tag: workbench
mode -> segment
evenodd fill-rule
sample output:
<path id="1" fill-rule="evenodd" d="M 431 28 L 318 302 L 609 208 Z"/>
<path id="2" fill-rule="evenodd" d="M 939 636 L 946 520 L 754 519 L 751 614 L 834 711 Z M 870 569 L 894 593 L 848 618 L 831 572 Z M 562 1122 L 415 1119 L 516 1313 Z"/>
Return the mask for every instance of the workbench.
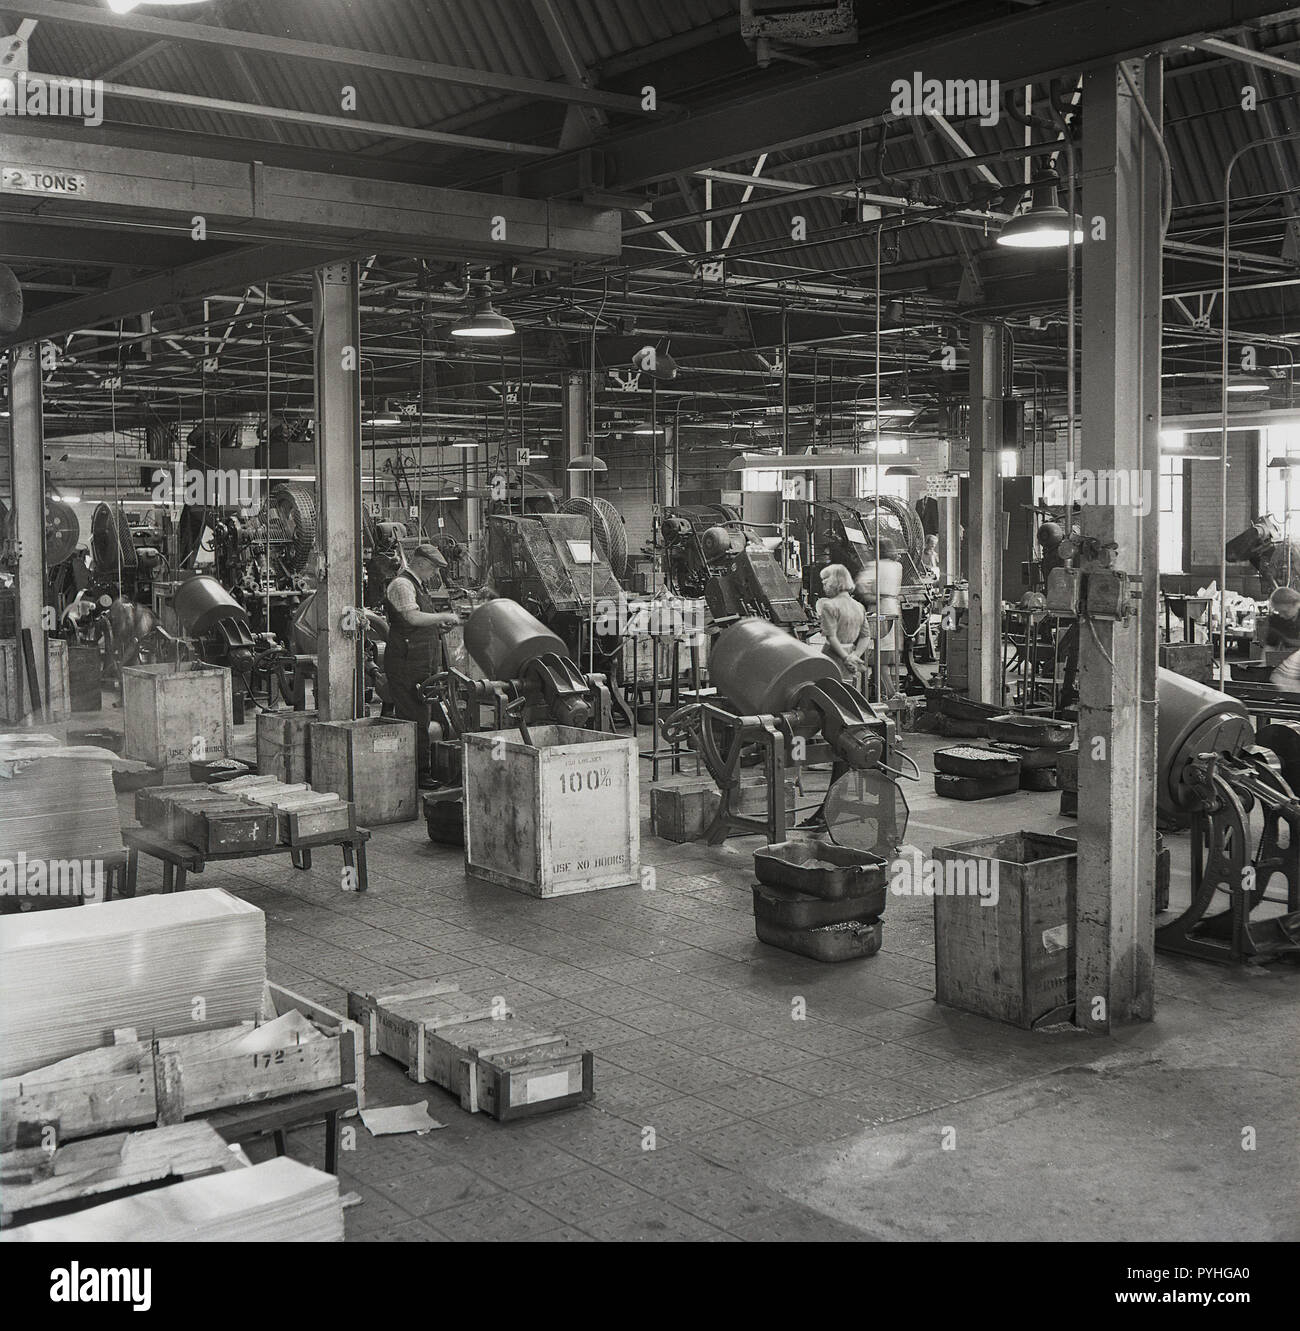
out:
<path id="1" fill-rule="evenodd" d="M 368 829 L 356 828 L 304 839 L 293 845 L 278 845 L 261 851 L 249 852 L 245 850 L 207 853 L 186 842 L 173 840 L 150 829 L 138 826 L 123 830 L 123 839 L 128 855 L 125 886 L 121 886 L 122 896 L 135 896 L 139 854 L 144 853 L 163 862 L 164 892 L 185 890 L 187 873 L 202 873 L 208 862 L 257 858 L 280 853 L 289 853 L 295 868 L 307 870 L 312 867 L 312 850 L 330 846 L 341 846 L 345 867 L 355 869 L 357 892 L 366 892 L 368 885 L 365 848 L 371 834 Z"/>

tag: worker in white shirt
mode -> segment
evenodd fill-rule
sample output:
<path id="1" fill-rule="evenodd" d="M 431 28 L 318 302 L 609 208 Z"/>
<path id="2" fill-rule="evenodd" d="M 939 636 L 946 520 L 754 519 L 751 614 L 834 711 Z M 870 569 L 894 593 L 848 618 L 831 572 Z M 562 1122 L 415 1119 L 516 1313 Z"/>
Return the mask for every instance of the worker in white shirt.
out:
<path id="1" fill-rule="evenodd" d="M 1295 640 L 1296 631 L 1300 628 L 1300 593 L 1288 587 L 1278 587 L 1270 596 L 1268 604 L 1269 618 L 1269 636 L 1278 642 Z M 1270 683 L 1275 687 L 1287 691 L 1300 692 L 1300 649 L 1283 660 L 1270 674 Z"/>

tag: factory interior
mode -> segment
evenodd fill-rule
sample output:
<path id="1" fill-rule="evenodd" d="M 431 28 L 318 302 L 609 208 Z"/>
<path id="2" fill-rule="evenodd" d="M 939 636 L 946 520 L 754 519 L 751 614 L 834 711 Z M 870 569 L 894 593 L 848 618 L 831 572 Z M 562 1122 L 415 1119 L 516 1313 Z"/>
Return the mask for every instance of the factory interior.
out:
<path id="1" fill-rule="evenodd" d="M 287 1242 L 1081 1242 L 1119 1246 L 1103 1291 L 1249 1303 L 1245 1261 L 1195 1262 L 1210 1246 L 1300 1239 L 1297 1100 L 1300 979 L 1300 12 L 1269 0 L 923 0 L 0 0 L 0 1243 Z M 1132 1259 L 1160 1239 L 1192 1267 Z"/>

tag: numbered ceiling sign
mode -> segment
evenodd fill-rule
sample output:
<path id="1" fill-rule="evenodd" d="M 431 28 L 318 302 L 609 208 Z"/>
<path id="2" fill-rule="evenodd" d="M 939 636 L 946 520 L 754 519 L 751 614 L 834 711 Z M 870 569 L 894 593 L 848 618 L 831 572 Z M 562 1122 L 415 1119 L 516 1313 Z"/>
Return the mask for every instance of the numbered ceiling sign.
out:
<path id="1" fill-rule="evenodd" d="M 530 459 L 530 450 L 526 447 L 518 447 L 515 452 L 515 461 L 517 466 L 521 469 L 526 469 Z"/>

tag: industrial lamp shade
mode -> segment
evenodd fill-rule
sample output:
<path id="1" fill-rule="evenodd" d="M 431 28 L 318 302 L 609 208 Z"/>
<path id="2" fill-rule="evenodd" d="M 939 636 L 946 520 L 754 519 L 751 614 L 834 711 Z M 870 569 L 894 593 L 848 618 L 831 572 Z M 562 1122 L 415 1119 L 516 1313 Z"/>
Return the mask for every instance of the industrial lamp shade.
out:
<path id="1" fill-rule="evenodd" d="M 567 470 L 571 472 L 583 472 L 604 473 L 608 471 L 606 463 L 601 459 L 592 454 L 582 454 L 573 458 L 567 465 Z"/>
<path id="2" fill-rule="evenodd" d="M 1082 221 L 1077 215 L 1072 219 L 1057 201 L 1058 176 L 1047 172 L 1036 175 L 1033 185 L 1033 203 L 1028 211 L 1010 219 L 1002 228 L 996 239 L 998 244 L 1015 248 L 1062 248 L 1070 243 L 1072 231 L 1074 244 L 1081 244 L 1084 239 Z"/>
<path id="3" fill-rule="evenodd" d="M 472 313 L 458 321 L 450 330 L 453 337 L 488 339 L 513 336 L 516 330 L 510 319 L 496 311 L 491 302 L 490 289 L 486 284 L 479 284 L 475 290 L 475 298 Z"/>

